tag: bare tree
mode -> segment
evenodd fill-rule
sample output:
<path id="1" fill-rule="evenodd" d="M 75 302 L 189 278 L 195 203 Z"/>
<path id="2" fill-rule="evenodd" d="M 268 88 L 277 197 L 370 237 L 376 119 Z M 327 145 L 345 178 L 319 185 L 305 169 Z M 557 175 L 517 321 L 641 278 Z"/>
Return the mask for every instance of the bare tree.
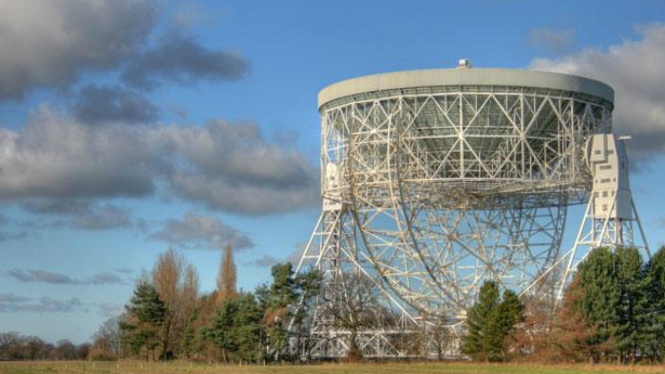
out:
<path id="1" fill-rule="evenodd" d="M 225 247 L 221 262 L 217 279 L 217 291 L 216 304 L 219 308 L 227 298 L 236 296 L 237 294 L 236 284 L 237 280 L 237 276 L 236 267 L 234 262 L 233 249 L 230 243 Z"/>
<path id="2" fill-rule="evenodd" d="M 178 349 L 178 341 L 186 324 L 195 308 L 195 302 L 198 296 L 198 276 L 194 267 L 186 261 L 184 257 L 172 249 L 160 254 L 152 273 L 152 282 L 166 308 L 166 316 L 162 331 L 162 358 L 172 358 Z"/>
<path id="3" fill-rule="evenodd" d="M 438 360 L 442 360 L 445 354 L 449 349 L 454 339 L 454 335 L 451 327 L 447 326 L 445 318 L 439 317 L 435 319 L 434 325 L 431 332 L 431 343 L 436 351 Z"/>
<path id="4" fill-rule="evenodd" d="M 332 322 L 335 327 L 346 332 L 348 337 L 348 353 L 347 357 L 349 361 L 356 361 L 362 359 L 362 352 L 358 341 L 363 329 L 372 328 L 380 324 L 383 309 L 377 299 L 377 287 L 363 275 L 355 273 L 339 273 L 336 279 L 326 286 L 322 294 L 323 307 L 324 313 L 332 317 Z"/>
<path id="5" fill-rule="evenodd" d="M 101 325 L 93 337 L 94 341 L 90 352 L 92 359 L 110 359 L 119 358 L 122 352 L 121 341 L 122 333 L 120 329 L 120 323 L 126 319 L 124 315 L 119 316 L 110 318 Z"/>

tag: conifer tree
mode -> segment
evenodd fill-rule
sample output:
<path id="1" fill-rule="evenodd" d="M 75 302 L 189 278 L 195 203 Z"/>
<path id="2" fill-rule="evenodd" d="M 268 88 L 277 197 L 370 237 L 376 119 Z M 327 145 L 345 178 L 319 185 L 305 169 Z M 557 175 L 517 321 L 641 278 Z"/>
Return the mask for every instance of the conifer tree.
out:
<path id="1" fill-rule="evenodd" d="M 152 353 L 154 359 L 154 352 L 160 343 L 159 331 L 164 323 L 166 314 L 166 309 L 155 288 L 149 283 L 143 281 L 138 283 L 130 302 L 126 307 L 128 317 L 128 321 L 121 323 L 120 327 L 123 333 L 123 340 L 130 348 L 133 353 L 138 354 L 144 347 L 146 354 L 146 360 L 149 360 L 149 353 Z"/>
<path id="2" fill-rule="evenodd" d="M 617 283 L 620 288 L 620 296 L 615 340 L 618 353 L 624 363 L 633 363 L 644 347 L 648 343 L 645 339 L 645 331 L 649 318 L 647 314 L 648 298 L 645 268 L 643 260 L 638 250 L 632 247 L 619 247 L 615 252 L 617 267 Z"/>
<path id="3" fill-rule="evenodd" d="M 665 356 L 665 247 L 661 247 L 659 251 L 651 258 L 646 267 L 646 277 L 645 281 L 648 305 L 647 309 L 644 314 L 644 317 L 648 322 L 645 327 L 643 337 L 645 341 L 645 352 L 651 357 L 652 361 L 658 361 L 662 362 Z"/>
<path id="4" fill-rule="evenodd" d="M 510 290 L 504 291 L 503 299 L 501 299 L 498 285 L 494 282 L 485 282 L 481 288 L 478 300 L 469 311 L 467 317 L 468 334 L 463 338 L 462 352 L 475 359 L 490 360 L 505 360 L 508 344 L 514 333 L 516 325 L 524 320 L 523 305 L 516 294 Z"/>
<path id="5" fill-rule="evenodd" d="M 478 296 L 478 300 L 467 313 L 467 322 L 468 333 L 463 339 L 462 352 L 475 359 L 488 360 L 488 335 L 490 327 L 489 322 L 492 317 L 492 313 L 498 306 L 500 302 L 500 297 L 498 285 L 494 282 L 485 282 L 481 288 Z"/>

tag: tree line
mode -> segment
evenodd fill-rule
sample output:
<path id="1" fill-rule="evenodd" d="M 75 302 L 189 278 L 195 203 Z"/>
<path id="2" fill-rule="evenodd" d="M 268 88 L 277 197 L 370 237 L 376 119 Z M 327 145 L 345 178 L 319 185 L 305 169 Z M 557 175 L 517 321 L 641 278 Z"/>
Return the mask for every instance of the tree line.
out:
<path id="1" fill-rule="evenodd" d="M 87 359 L 90 353 L 91 343 L 84 343 L 77 345 L 66 339 L 60 340 L 54 344 L 46 342 L 38 337 L 34 336 L 25 336 L 15 332 L 10 332 L 6 333 L 0 333 L 0 361 L 33 360 L 74 360 Z"/>
<path id="2" fill-rule="evenodd" d="M 237 290 L 233 249 L 227 246 L 221 258 L 216 290 L 200 295 L 197 271 L 180 254 L 172 250 L 160 254 L 151 272 L 145 272 L 137 282 L 124 314 L 106 321 L 94 335 L 92 344 L 74 345 L 67 341 L 48 344 L 35 337 L 24 337 L 14 333 L 0 334 L 0 360 L 87 358 L 99 360 L 112 360 L 131 357 L 147 360 L 182 359 L 221 362 L 266 362 L 293 361 L 309 356 L 315 342 L 309 335 L 314 299 L 318 298 L 318 311 L 332 322 L 336 328 L 348 331 L 348 359 L 362 359 L 358 335 L 361 330 L 397 324 L 398 315 L 380 302 L 377 287 L 364 277 L 348 274 L 344 283 L 329 283 L 326 294 L 320 293 L 321 277 L 316 271 L 296 275 L 290 263 L 272 266 L 272 281 L 250 292 Z M 560 301 L 550 295 L 521 296 L 493 282 L 486 282 L 481 288 L 476 301 L 467 311 L 467 323 L 461 334 L 460 351 L 472 360 L 560 362 L 661 363 L 665 360 L 665 246 L 646 262 L 635 248 L 622 247 L 614 250 L 599 248 L 592 250 L 581 264 Z M 459 331 L 452 331 L 443 318 L 417 335 L 410 331 L 390 337 L 392 346 L 411 357 L 430 357 L 435 349 L 440 360 L 449 351 Z M 543 289 L 555 289 L 552 284 L 543 284 Z"/>
<path id="3" fill-rule="evenodd" d="M 600 362 L 630 364 L 641 362 L 648 363 L 663 363 L 665 356 L 665 246 L 646 262 L 636 248 L 621 247 L 614 250 L 607 248 L 594 248 L 579 266 L 560 303 L 544 297 L 520 300 L 508 289 L 500 299 L 498 284 L 490 282 L 483 285 L 477 301 L 468 313 L 467 332 L 462 341 L 462 351 L 476 360 L 516 360 L 550 362 Z"/>
<path id="4" fill-rule="evenodd" d="M 216 291 L 199 297 L 198 277 L 194 268 L 177 252 L 169 250 L 160 255 L 151 273 L 143 276 L 137 283 L 124 315 L 120 319 L 109 321 L 100 328 L 92 348 L 92 356 L 101 359 L 113 359 L 121 357 L 138 357 L 146 360 L 183 359 L 228 362 L 249 362 L 289 360 L 294 358 L 285 353 L 292 339 L 305 339 L 312 300 L 319 287 L 320 279 L 316 272 L 308 272 L 296 276 L 290 263 L 272 266 L 272 283 L 259 285 L 253 292 L 238 291 L 236 287 L 236 268 L 231 247 L 227 245 L 223 254 L 218 275 Z"/>

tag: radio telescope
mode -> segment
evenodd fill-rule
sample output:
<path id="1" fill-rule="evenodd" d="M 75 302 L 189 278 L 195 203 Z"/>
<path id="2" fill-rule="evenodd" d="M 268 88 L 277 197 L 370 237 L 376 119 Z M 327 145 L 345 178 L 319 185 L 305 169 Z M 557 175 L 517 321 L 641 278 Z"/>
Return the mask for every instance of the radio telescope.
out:
<path id="1" fill-rule="evenodd" d="M 457 69 L 407 71 L 361 77 L 336 83 L 320 91 L 318 99 L 322 133 L 321 172 L 322 213 L 296 271 L 312 267 L 324 274 L 322 294 L 344 291 L 350 274 L 356 274 L 400 317 L 385 325 L 363 330 L 357 338 L 366 356 L 405 355 L 390 336 L 401 331 L 425 328 L 432 320 L 444 320 L 449 327 L 462 325 L 482 283 L 490 279 L 523 295 L 559 295 L 567 280 L 589 248 L 602 245 L 638 245 L 632 226 L 639 228 L 642 247 L 648 250 L 630 194 L 624 140 L 612 134 L 613 90 L 604 83 L 576 76 L 532 71 L 471 68 L 467 60 L 461 60 Z M 335 317 L 315 307 L 311 335 L 320 341 L 314 348 L 315 356 L 342 356 L 348 348 L 349 333 L 334 323 Z M 587 203 L 586 209 L 574 247 L 561 251 L 561 246 L 569 205 Z"/>

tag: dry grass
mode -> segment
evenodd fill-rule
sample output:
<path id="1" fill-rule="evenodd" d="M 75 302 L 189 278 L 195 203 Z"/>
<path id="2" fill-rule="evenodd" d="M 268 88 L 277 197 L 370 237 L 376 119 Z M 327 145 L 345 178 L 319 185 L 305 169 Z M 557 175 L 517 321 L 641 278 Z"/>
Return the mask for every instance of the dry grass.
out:
<path id="1" fill-rule="evenodd" d="M 567 365 L 498 364 L 487 364 L 454 362 L 448 363 L 386 363 L 298 365 L 270 365 L 266 366 L 250 365 L 216 365 L 194 364 L 186 362 L 148 363 L 133 361 L 109 362 L 0 362 L 0 373 L 15 374 L 55 374 L 66 373 L 171 374 L 180 373 L 263 374 L 431 374 L 435 373 L 450 374 L 518 373 L 548 374 L 607 373 L 613 374 L 642 372 L 647 373 L 665 372 L 665 367 L 657 366 Z"/>

